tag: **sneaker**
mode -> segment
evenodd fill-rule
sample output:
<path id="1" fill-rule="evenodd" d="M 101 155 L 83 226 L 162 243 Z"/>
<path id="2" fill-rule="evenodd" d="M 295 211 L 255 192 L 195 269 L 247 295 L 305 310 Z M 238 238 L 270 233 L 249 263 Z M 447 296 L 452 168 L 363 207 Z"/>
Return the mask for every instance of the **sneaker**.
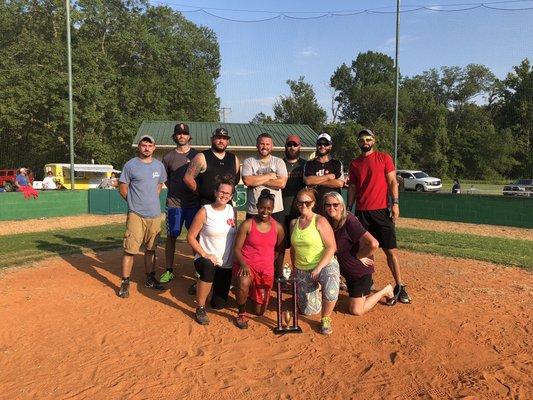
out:
<path id="1" fill-rule="evenodd" d="M 405 289 L 406 286 L 405 285 L 401 285 L 398 296 L 398 301 L 400 301 L 402 303 L 407 304 L 411 303 L 411 299 L 407 293 Z"/>
<path id="2" fill-rule="evenodd" d="M 118 294 L 118 296 L 122 298 L 126 298 L 129 297 L 129 288 L 130 284 L 129 280 L 122 280 L 120 288 Z"/>
<path id="3" fill-rule="evenodd" d="M 321 324 L 320 333 L 324 335 L 329 335 L 333 332 L 332 327 L 332 322 L 330 317 L 326 316 L 325 316 L 321 318 Z"/>
<path id="4" fill-rule="evenodd" d="M 191 295 L 196 295 L 196 292 L 197 286 L 196 282 L 192 284 L 188 289 L 188 294 Z"/>
<path id="5" fill-rule="evenodd" d="M 175 276 L 174 276 L 173 272 L 171 272 L 167 270 L 160 276 L 159 282 L 163 284 L 166 283 L 167 283 L 174 279 Z"/>
<path id="6" fill-rule="evenodd" d="M 145 285 L 145 287 L 154 289 L 155 290 L 165 290 L 165 287 L 158 282 L 153 275 L 150 275 L 146 281 L 144 285 Z"/>
<path id="7" fill-rule="evenodd" d="M 208 325 L 210 321 L 206 312 L 205 307 L 197 307 L 195 313 L 195 317 L 197 322 L 201 325 Z"/>
<path id="8" fill-rule="evenodd" d="M 248 318 L 245 313 L 241 313 L 243 314 L 238 314 L 238 315 L 235 322 L 236 326 L 241 329 L 247 329 L 248 327 Z"/>

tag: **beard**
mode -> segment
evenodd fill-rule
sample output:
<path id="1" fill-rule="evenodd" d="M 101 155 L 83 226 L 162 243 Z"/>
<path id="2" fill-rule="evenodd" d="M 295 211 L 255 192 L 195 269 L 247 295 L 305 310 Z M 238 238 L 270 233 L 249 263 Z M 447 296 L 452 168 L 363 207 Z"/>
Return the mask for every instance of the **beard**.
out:
<path id="1" fill-rule="evenodd" d="M 211 149 L 216 153 L 224 153 L 227 147 L 226 145 L 222 145 L 212 144 Z"/>
<path id="2" fill-rule="evenodd" d="M 359 147 L 363 153 L 366 153 L 372 150 L 373 146 L 374 145 L 364 144 L 362 145 L 359 146 Z"/>
<path id="3" fill-rule="evenodd" d="M 320 156 L 324 156 L 329 154 L 331 150 L 328 148 L 322 148 L 324 147 L 317 149 L 316 154 Z M 319 150 L 322 149 L 324 150 Z"/>
<path id="4" fill-rule="evenodd" d="M 294 151 L 290 150 L 285 150 L 285 155 L 287 160 L 295 160 L 299 158 L 300 154 L 300 150 L 299 149 Z"/>

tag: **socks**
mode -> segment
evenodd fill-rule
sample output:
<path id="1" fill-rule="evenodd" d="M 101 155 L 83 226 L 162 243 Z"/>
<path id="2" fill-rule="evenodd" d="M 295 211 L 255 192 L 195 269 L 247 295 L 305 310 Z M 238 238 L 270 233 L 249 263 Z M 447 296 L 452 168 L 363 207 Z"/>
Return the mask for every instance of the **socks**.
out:
<path id="1" fill-rule="evenodd" d="M 237 307 L 238 305 L 238 310 L 239 314 L 244 314 L 246 311 L 246 303 L 244 304 L 238 304 Z"/>
<path id="2" fill-rule="evenodd" d="M 168 268 L 167 266 L 166 270 L 171 273 L 173 273 L 173 268 Z"/>

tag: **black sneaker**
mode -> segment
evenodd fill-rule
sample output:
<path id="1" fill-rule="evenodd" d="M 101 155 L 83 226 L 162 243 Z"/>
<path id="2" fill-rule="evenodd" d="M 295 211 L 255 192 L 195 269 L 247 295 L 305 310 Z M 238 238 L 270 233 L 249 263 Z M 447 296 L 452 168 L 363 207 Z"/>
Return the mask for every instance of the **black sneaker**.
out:
<path id="1" fill-rule="evenodd" d="M 205 307 L 197 307 L 195 313 L 195 317 L 197 322 L 201 325 L 208 325 L 210 321 L 206 312 Z"/>
<path id="2" fill-rule="evenodd" d="M 129 288 L 130 284 L 129 280 L 122 280 L 120 288 L 118 294 L 118 296 L 122 298 L 126 298 L 129 297 Z"/>
<path id="3" fill-rule="evenodd" d="M 191 295 L 196 295 L 197 286 L 196 282 L 192 284 L 188 289 L 188 294 Z"/>
<path id="4" fill-rule="evenodd" d="M 405 289 L 406 286 L 402 284 L 398 295 L 398 301 L 400 301 L 402 303 L 407 304 L 411 303 L 411 299 L 407 293 Z"/>
<path id="5" fill-rule="evenodd" d="M 154 289 L 155 290 L 165 290 L 165 287 L 156 280 L 154 276 L 150 275 L 146 281 L 144 285 L 145 285 L 145 287 Z"/>

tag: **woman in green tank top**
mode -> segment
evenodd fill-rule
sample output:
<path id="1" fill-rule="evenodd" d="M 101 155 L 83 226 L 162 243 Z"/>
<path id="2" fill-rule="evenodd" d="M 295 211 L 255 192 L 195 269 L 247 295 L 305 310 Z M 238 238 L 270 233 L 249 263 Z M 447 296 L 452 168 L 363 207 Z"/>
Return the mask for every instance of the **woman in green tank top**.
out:
<path id="1" fill-rule="evenodd" d="M 300 213 L 300 217 L 291 221 L 291 257 L 292 263 L 295 268 L 294 275 L 297 282 L 297 300 L 300 311 L 306 315 L 321 313 L 321 334 L 332 334 L 331 315 L 338 298 L 340 273 L 338 264 L 334 256 L 336 249 L 334 234 L 330 225 L 325 218 L 313 212 L 313 207 L 316 203 L 316 192 L 311 189 L 301 189 L 296 196 L 296 204 Z"/>

